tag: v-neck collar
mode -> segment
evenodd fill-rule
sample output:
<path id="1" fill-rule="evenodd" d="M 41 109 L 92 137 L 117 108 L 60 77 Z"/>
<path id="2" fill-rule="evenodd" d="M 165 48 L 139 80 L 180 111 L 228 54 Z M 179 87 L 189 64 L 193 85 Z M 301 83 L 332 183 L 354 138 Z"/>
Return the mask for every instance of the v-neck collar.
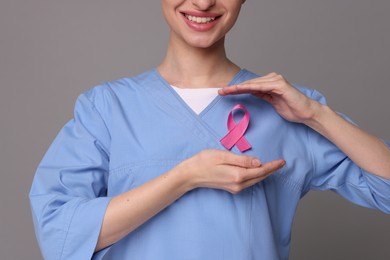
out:
<path id="1" fill-rule="evenodd" d="M 175 118 L 176 118 L 177 122 L 184 126 L 193 134 L 203 141 L 207 148 L 226 149 L 219 141 L 220 137 L 209 124 L 204 121 L 204 116 L 215 107 L 215 105 L 226 97 L 221 96 L 217 96 L 198 116 L 184 101 L 169 84 L 160 74 L 156 69 L 152 69 L 141 77 L 146 77 L 149 80 L 156 81 L 156 84 L 147 84 L 143 86 L 153 98 L 155 103 L 165 110 Z M 242 78 L 249 72 L 242 68 L 233 78 L 229 83 L 228 86 L 236 84 L 242 81 Z"/>
<path id="2" fill-rule="evenodd" d="M 190 107 L 188 105 L 180 96 L 171 86 L 162 76 L 158 71 L 156 68 L 155 68 L 150 71 L 154 73 L 157 78 L 161 81 L 164 88 L 168 90 L 175 98 L 181 105 L 181 107 L 185 109 L 192 117 L 196 117 L 198 119 L 202 118 L 209 111 L 220 101 L 223 97 L 219 95 L 216 97 L 198 114 Z M 241 69 L 240 71 L 236 73 L 236 74 L 228 84 L 228 86 L 234 85 L 235 84 L 240 81 L 240 78 L 248 71 L 245 69 Z"/>

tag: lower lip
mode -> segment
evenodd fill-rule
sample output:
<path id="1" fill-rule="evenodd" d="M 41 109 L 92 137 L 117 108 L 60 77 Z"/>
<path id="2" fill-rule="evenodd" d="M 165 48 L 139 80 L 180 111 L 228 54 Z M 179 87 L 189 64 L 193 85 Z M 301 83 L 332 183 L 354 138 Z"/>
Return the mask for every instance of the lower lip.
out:
<path id="1" fill-rule="evenodd" d="M 183 18 L 187 25 L 192 29 L 199 32 L 203 32 L 211 30 L 216 24 L 218 20 L 218 19 L 213 20 L 208 23 L 200 24 L 202 23 L 196 23 L 189 20 L 183 14 Z"/>

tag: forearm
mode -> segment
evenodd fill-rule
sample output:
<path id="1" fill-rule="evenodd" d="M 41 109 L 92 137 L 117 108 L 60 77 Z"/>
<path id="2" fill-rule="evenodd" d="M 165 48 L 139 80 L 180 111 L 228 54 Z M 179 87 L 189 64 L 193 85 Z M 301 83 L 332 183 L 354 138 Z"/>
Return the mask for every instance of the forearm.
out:
<path id="1" fill-rule="evenodd" d="M 239 155 L 223 150 L 205 150 L 180 163 L 180 164 L 171 170 L 134 189 L 112 198 L 106 210 L 95 251 L 98 251 L 116 242 L 134 230 L 190 190 L 201 187 L 206 188 L 220 189 L 235 194 L 246 188 L 259 182 L 284 166 L 285 162 L 282 160 L 277 160 L 262 164 L 259 159 L 252 156 Z"/>
<path id="2" fill-rule="evenodd" d="M 364 131 L 343 118 L 327 106 L 318 104 L 318 111 L 313 119 L 307 121 L 305 124 L 321 134 L 337 146 L 355 163 L 360 167 L 368 172 L 372 173 L 390 180 L 390 150 L 387 145 L 378 138 Z"/>
<path id="3" fill-rule="evenodd" d="M 184 174 L 181 174 L 178 169 L 174 169 L 136 188 L 112 198 L 107 208 L 95 251 L 98 251 L 116 242 L 128 234 L 176 200 L 192 188 Z"/>

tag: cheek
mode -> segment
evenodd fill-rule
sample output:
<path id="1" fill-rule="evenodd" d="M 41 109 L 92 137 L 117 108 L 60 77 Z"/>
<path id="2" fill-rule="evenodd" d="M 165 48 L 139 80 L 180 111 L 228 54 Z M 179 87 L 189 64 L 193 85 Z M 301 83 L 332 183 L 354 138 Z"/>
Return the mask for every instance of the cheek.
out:
<path id="1" fill-rule="evenodd" d="M 162 10 L 163 16 L 164 16 L 166 20 L 170 18 L 168 17 L 171 17 L 175 11 L 175 5 L 170 2 L 172 2 L 174 1 L 164 0 L 162 2 Z"/>
<path id="2" fill-rule="evenodd" d="M 224 27 L 225 27 L 224 29 L 226 32 L 231 30 L 234 26 L 236 22 L 238 17 L 237 14 L 230 14 L 230 16 L 227 20 Z"/>
<path id="3" fill-rule="evenodd" d="M 163 8 L 162 12 L 165 20 L 168 26 L 172 29 L 172 27 L 175 23 L 173 19 L 174 17 L 174 13 L 170 10 L 172 9 L 167 8 Z"/>
<path id="4" fill-rule="evenodd" d="M 236 5 L 231 9 L 229 10 L 234 10 L 230 13 L 231 17 L 230 16 L 231 21 L 230 24 L 233 26 L 237 20 L 237 19 L 239 16 L 241 8 L 241 5 Z"/>

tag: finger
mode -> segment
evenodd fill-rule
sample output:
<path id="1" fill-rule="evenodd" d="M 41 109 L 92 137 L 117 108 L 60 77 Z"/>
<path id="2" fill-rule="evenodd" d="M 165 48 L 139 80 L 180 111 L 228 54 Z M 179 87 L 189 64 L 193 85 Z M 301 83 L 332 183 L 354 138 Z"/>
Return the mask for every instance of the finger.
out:
<path id="1" fill-rule="evenodd" d="M 280 76 L 282 76 L 274 72 L 270 72 L 272 73 L 269 73 L 263 76 L 255 78 L 250 79 L 243 82 L 241 83 L 244 83 L 256 81 L 262 81 L 262 80 L 266 81 L 270 80 L 274 80 Z"/>
<path id="2" fill-rule="evenodd" d="M 285 164 L 286 163 L 282 160 L 279 160 L 275 161 L 271 162 L 273 163 L 268 163 L 268 167 L 263 167 L 262 171 L 257 171 L 254 175 L 255 177 L 245 180 L 241 180 L 240 182 L 236 182 L 230 186 L 227 190 L 234 194 L 238 193 L 242 190 L 255 184 L 265 179 L 276 172 L 278 169 L 282 168 Z M 248 169 L 247 172 L 253 171 L 257 169 Z"/>
<path id="3" fill-rule="evenodd" d="M 256 83 L 274 82 L 281 79 L 281 75 L 278 74 L 274 72 L 273 72 L 261 77 L 245 81 L 235 85 L 230 86 L 226 86 L 222 88 L 222 94 L 226 89 L 232 90 L 232 87 L 239 85 L 252 84 Z"/>
<path id="4" fill-rule="evenodd" d="M 268 177 L 270 175 L 276 171 L 282 168 L 286 164 L 284 160 L 275 160 L 262 165 L 261 166 L 257 168 L 247 169 L 243 175 L 242 180 L 246 181 L 254 179 L 259 179 Z"/>
<path id="5" fill-rule="evenodd" d="M 268 82 L 277 81 L 283 78 L 282 77 L 282 76 L 278 74 L 268 74 L 267 76 L 256 78 L 244 81 L 238 84 L 238 85 L 243 84 L 251 83 L 264 82 Z"/>
<path id="6" fill-rule="evenodd" d="M 286 163 L 286 161 L 282 159 L 277 159 L 279 160 L 275 160 L 262 165 L 261 167 L 263 171 L 264 175 L 265 174 L 268 172 L 272 172 L 278 170 L 283 167 Z"/>
<path id="7" fill-rule="evenodd" d="M 268 78 L 273 77 L 278 75 L 278 74 L 274 72 L 270 72 L 272 73 L 269 73 L 259 78 Z"/>
<path id="8" fill-rule="evenodd" d="M 224 87 L 217 92 L 221 95 L 229 95 L 240 94 L 257 92 L 261 92 L 269 94 L 270 93 L 276 93 L 277 92 L 277 88 L 279 85 L 277 82 L 274 81 L 270 82 L 255 82 L 235 85 L 228 87 Z"/>
<path id="9" fill-rule="evenodd" d="M 274 73 L 267 74 L 266 76 L 250 79 L 242 82 L 237 85 L 247 84 L 256 83 L 266 82 L 270 82 L 281 81 L 281 80 L 286 81 L 282 75 Z"/>
<path id="10" fill-rule="evenodd" d="M 226 151 L 220 151 L 220 164 L 222 164 L 236 166 L 244 168 L 250 168 L 257 167 L 261 166 L 261 162 L 258 158 L 251 156 L 245 156 Z"/>
<path id="11" fill-rule="evenodd" d="M 274 77 L 260 78 L 258 78 L 245 81 L 242 82 L 238 84 L 227 86 L 225 86 L 221 89 L 231 89 L 237 86 L 239 87 L 241 86 L 253 84 L 267 83 L 276 82 L 279 80 L 279 79 L 280 78 L 272 76 Z"/>
<path id="12" fill-rule="evenodd" d="M 260 176 L 259 177 L 248 180 L 241 184 L 242 189 L 244 189 L 254 185 L 262 181 L 274 173 L 276 172 L 274 171 L 275 172 L 270 172 L 270 173 L 266 175 Z"/>

